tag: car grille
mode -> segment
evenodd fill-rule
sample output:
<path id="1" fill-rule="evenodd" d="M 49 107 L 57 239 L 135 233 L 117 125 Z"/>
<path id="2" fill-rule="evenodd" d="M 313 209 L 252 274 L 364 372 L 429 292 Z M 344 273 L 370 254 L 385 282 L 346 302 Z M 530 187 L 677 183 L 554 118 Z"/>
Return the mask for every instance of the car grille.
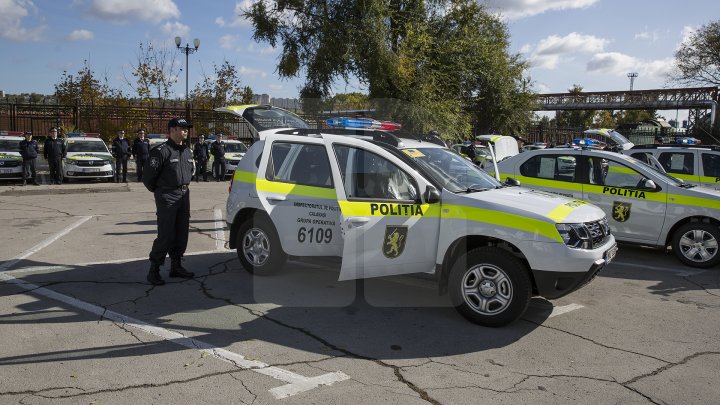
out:
<path id="1" fill-rule="evenodd" d="M 231 165 L 234 165 L 235 166 L 239 164 L 239 160 L 231 160 L 227 162 Z"/>
<path id="2" fill-rule="evenodd" d="M 17 167 L 21 165 L 22 163 L 22 161 L 18 160 L 4 160 L 3 162 L 2 160 L 2 164 L 0 167 L 6 168 L 13 167 Z"/>
<path id="3" fill-rule="evenodd" d="M 602 246 L 609 239 L 610 235 L 610 230 L 607 218 L 603 218 L 602 220 L 590 222 L 587 222 L 584 224 L 591 236 L 592 240 L 592 246 L 595 247 Z"/>
<path id="4" fill-rule="evenodd" d="M 112 171 L 106 171 L 102 172 L 74 172 L 72 176 L 70 177 L 97 177 L 108 176 L 112 175 Z"/>
<path id="5" fill-rule="evenodd" d="M 81 160 L 76 160 L 74 165 L 81 167 L 98 167 L 107 164 L 105 161 L 101 161 Z"/>

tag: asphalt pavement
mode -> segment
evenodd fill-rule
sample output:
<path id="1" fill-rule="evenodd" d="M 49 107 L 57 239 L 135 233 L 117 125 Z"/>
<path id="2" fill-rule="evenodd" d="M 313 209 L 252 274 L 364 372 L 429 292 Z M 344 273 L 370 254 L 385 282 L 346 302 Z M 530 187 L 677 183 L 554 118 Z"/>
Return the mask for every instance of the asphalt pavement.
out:
<path id="1" fill-rule="evenodd" d="M 701 270 L 683 266 L 670 253 L 622 245 L 616 260 L 585 288 L 553 302 L 535 297 L 523 319 L 503 328 L 486 328 L 469 323 L 451 308 L 431 280 L 408 276 L 339 283 L 337 268 L 292 262 L 277 276 L 257 278 L 242 271 L 235 252 L 228 250 L 224 214 L 229 182 L 191 184 L 191 234 L 184 266 L 198 275 L 194 280 L 167 279 L 168 262 L 161 273 L 169 284 L 157 288 L 146 283 L 147 257 L 156 232 L 154 198 L 141 184 L 86 181 L 56 186 L 24 187 L 0 183 L 0 231 L 4 237 L 0 253 L 0 363 L 0 403 L 47 404 L 205 403 L 306 404 L 364 404 L 393 403 L 474 404 L 483 403 L 716 404 L 720 393 L 720 268 Z"/>

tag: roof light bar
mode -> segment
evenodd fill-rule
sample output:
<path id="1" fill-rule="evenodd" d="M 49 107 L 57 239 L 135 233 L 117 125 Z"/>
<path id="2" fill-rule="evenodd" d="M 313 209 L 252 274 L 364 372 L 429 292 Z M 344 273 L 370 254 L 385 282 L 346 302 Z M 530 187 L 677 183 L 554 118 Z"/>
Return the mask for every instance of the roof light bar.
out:
<path id="1" fill-rule="evenodd" d="M 388 121 L 381 121 L 367 118 L 334 117 L 335 118 L 330 118 L 325 121 L 326 125 L 333 127 L 347 128 L 370 129 L 389 131 L 398 130 L 402 128 L 401 124 Z"/>

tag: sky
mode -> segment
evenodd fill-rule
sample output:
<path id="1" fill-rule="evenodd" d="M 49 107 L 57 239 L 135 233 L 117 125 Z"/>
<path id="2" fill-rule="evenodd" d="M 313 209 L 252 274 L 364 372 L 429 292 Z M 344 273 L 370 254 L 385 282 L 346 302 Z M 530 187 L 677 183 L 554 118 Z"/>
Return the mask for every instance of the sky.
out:
<path id="1" fill-rule="evenodd" d="M 213 66 L 226 60 L 236 66 L 243 84 L 251 87 L 256 94 L 266 93 L 274 97 L 296 98 L 303 79 L 280 79 L 275 71 L 280 50 L 252 40 L 252 27 L 238 15 L 255 1 L 245 0 L 0 0 L 0 51 L 3 56 L 0 89 L 9 94 L 30 93 L 51 94 L 63 71 L 78 72 L 86 59 L 96 74 L 108 77 L 112 86 L 133 94 L 124 77 L 129 77 L 132 63 L 136 60 L 139 44 L 149 42 L 174 48 L 174 36 L 181 36 L 185 45 L 197 37 L 201 41 L 198 51 L 189 57 L 189 82 L 191 88 L 205 76 L 212 76 Z M 639 73 L 633 85 L 636 90 L 670 87 L 665 76 L 671 70 L 674 52 L 686 37 L 700 26 L 720 17 L 720 0 L 489 0 L 484 3 L 506 22 L 510 33 L 510 51 L 521 53 L 530 63 L 528 74 L 536 91 L 543 93 L 565 92 L 576 84 L 588 91 L 616 91 L 629 89 L 628 72 Z M 357 81 L 336 83 L 335 92 L 365 91 Z M 184 70 L 174 88 L 177 97 L 185 97 Z M 177 62 L 185 69 L 185 55 L 177 54 Z"/>

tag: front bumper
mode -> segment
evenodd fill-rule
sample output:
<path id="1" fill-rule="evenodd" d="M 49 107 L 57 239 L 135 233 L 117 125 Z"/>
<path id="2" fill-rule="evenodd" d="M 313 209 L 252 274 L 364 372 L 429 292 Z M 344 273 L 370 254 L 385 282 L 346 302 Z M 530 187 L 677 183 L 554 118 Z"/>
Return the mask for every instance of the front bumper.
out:
<path id="1" fill-rule="evenodd" d="M 64 177 L 71 178 L 108 178 L 114 176 L 114 171 L 111 165 L 105 165 L 100 167 L 92 168 L 73 166 L 67 166 L 63 172 Z"/>
<path id="2" fill-rule="evenodd" d="M 18 166 L 20 167 L 0 168 L 0 180 L 9 179 L 23 179 L 23 173 L 22 166 Z"/>

